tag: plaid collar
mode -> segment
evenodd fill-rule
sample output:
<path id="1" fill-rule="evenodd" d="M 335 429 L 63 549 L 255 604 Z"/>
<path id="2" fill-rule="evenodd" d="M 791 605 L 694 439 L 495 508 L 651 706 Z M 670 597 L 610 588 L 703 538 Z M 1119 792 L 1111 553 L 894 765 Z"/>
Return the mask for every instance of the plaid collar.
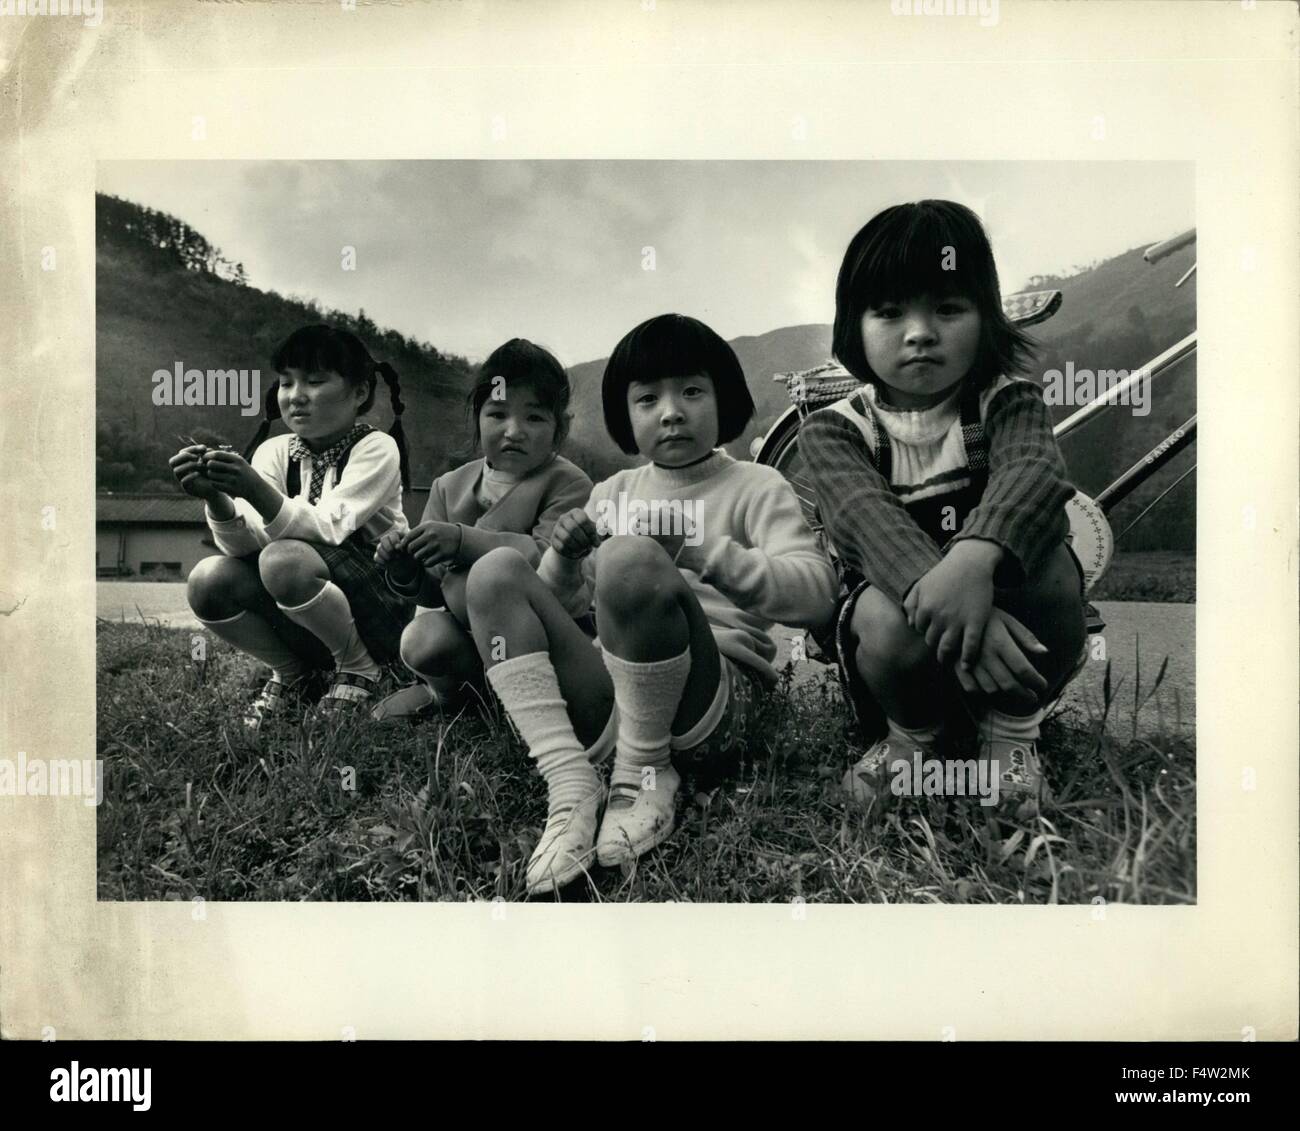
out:
<path id="1" fill-rule="evenodd" d="M 373 429 L 370 425 L 358 422 L 347 434 L 329 448 L 322 452 L 315 452 L 299 437 L 295 435 L 290 442 L 289 457 L 298 461 L 311 460 L 312 473 L 308 496 L 309 502 L 314 504 L 320 497 L 326 470 L 335 465 L 356 441 Z"/>
<path id="2" fill-rule="evenodd" d="M 373 429 L 370 425 L 358 422 L 347 434 L 329 448 L 322 452 L 315 452 L 298 436 L 293 436 L 290 443 L 289 454 L 290 458 L 300 461 L 306 459 L 323 467 L 332 466 L 337 463 L 340 456 L 358 439 Z"/>

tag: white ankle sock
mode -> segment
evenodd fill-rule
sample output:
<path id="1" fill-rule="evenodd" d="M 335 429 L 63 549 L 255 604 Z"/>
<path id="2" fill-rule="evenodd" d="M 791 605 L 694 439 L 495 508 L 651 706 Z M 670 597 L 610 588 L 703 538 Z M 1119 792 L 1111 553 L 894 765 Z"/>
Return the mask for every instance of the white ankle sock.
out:
<path id="1" fill-rule="evenodd" d="M 380 675 L 380 667 L 371 656 L 358 633 L 347 597 L 333 581 L 327 581 L 320 592 L 304 604 L 294 607 L 279 606 L 286 616 L 309 630 L 325 644 L 333 656 L 339 671 L 375 678 Z"/>
<path id="2" fill-rule="evenodd" d="M 615 762 L 611 777 L 611 785 L 640 786 L 643 767 L 650 766 L 660 771 L 670 765 L 671 724 L 677 712 L 690 673 L 691 658 L 689 648 L 679 655 L 660 661 L 636 662 L 624 660 L 605 650 L 603 658 L 613 684 L 619 717 Z"/>
<path id="3" fill-rule="evenodd" d="M 501 662 L 487 669 L 486 678 L 514 723 L 547 784 L 549 816 L 570 810 L 600 789 L 601 781 L 574 732 L 549 654 L 545 651 L 530 653 Z"/>
<path id="4" fill-rule="evenodd" d="M 979 737 L 986 742 L 994 739 L 1029 744 L 1034 742 L 1040 737 L 1040 723 L 1044 713 L 1040 709 L 1026 716 L 1015 716 L 988 708 L 979 723 Z"/>
<path id="5" fill-rule="evenodd" d="M 901 748 L 892 752 L 897 756 L 911 757 L 915 750 L 921 750 L 924 754 L 933 755 L 942 726 L 937 723 L 926 727 L 916 728 L 905 728 L 890 718 L 888 725 L 890 730 L 887 739 L 891 745 Z"/>
<path id="6" fill-rule="evenodd" d="M 287 685 L 307 672 L 307 666 L 280 638 L 269 623 L 255 612 L 244 610 L 232 617 L 220 620 L 199 620 L 202 624 L 220 638 L 272 668 L 275 679 Z"/>

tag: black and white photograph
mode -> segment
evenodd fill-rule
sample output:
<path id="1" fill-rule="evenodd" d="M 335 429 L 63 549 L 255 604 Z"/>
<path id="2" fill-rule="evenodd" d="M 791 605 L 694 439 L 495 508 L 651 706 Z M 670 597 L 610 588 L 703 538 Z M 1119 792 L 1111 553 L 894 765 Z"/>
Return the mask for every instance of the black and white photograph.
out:
<path id="1" fill-rule="evenodd" d="M 1242 1105 L 1289 1084 L 1278 1057 L 1300 1034 L 1300 700 L 1300 424 L 1299 10 L 1280 0 L 18 0 L 0 5 L 3 302 L 0 398 L 0 1051 L 28 1050 L 12 1078 L 45 1109 L 73 1102 L 163 1112 L 248 1105 L 255 1076 L 280 1111 L 374 1118 L 407 1077 L 468 1096 L 477 1079 L 446 1054 L 487 1059 L 517 1041 L 527 1065 L 495 1064 L 490 1100 L 579 1080 L 628 1078 L 577 1057 L 641 1056 L 638 1081 L 704 1082 L 702 1052 L 743 1041 L 747 1077 L 710 1063 L 728 1098 L 794 1043 L 809 1061 L 770 1080 L 859 1079 L 870 1060 L 941 1065 L 918 1091 L 934 1117 L 982 1081 L 1010 1079 L 1018 1108 L 1069 1088 L 1081 1114 L 1131 1104 Z"/>
<path id="2" fill-rule="evenodd" d="M 1196 270 L 1193 167 L 1187 163 L 556 161 L 102 163 L 96 195 L 96 584 L 98 611 L 98 886 L 100 899 L 391 900 L 1188 904 L 1196 902 L 1195 550 Z"/>

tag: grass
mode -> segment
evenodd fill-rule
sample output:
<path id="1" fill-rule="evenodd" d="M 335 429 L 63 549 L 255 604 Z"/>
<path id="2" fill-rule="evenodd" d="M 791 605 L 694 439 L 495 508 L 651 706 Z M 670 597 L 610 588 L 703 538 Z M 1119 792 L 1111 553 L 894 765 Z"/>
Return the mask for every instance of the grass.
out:
<path id="1" fill-rule="evenodd" d="M 190 632 L 153 624 L 98 624 L 98 755 L 105 760 L 105 798 L 98 811 L 98 893 L 103 900 L 514 900 L 524 898 L 524 868 L 545 818 L 545 790 L 498 709 L 443 726 L 377 725 L 363 720 L 328 735 L 285 723 L 268 729 L 255 750 L 239 734 L 238 712 L 257 682 L 252 662 L 209 638 L 207 660 L 192 662 Z M 1041 903 L 1131 902 L 1157 904 L 1195 903 L 1195 748 L 1187 739 L 1143 740 L 1125 720 L 1056 717 L 1045 724 L 1041 748 L 1058 805 L 1039 818 L 992 834 L 977 799 L 904 798 L 877 823 L 846 803 L 838 781 L 862 751 L 831 679 L 794 685 L 788 673 L 781 687 L 764 701 L 757 739 L 736 779 L 679 799 L 679 828 L 670 841 L 627 873 L 597 869 L 563 896 L 598 901 L 762 902 L 771 901 Z"/>
<path id="2" fill-rule="evenodd" d="M 1088 596 L 1093 601 L 1196 602 L 1195 553 L 1180 551 L 1130 551 L 1117 553 L 1103 576 Z"/>

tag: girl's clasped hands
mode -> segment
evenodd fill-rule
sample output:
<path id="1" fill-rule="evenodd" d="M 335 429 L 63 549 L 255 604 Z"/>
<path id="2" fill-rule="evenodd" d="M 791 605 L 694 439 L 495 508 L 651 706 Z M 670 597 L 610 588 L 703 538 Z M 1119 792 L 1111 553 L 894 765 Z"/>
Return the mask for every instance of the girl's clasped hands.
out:
<path id="1" fill-rule="evenodd" d="M 397 581 L 408 581 L 415 577 L 421 569 L 431 569 L 455 560 L 463 540 L 463 533 L 459 524 L 441 521 L 429 521 L 417 525 L 404 532 L 392 529 L 379 540 L 374 556 L 375 563 L 388 570 Z"/>
<path id="2" fill-rule="evenodd" d="M 168 461 L 175 477 L 185 492 L 195 497 L 210 500 L 222 495 L 234 498 L 248 498 L 264 481 L 243 456 L 226 445 L 218 447 L 196 442 L 187 445 Z"/>

